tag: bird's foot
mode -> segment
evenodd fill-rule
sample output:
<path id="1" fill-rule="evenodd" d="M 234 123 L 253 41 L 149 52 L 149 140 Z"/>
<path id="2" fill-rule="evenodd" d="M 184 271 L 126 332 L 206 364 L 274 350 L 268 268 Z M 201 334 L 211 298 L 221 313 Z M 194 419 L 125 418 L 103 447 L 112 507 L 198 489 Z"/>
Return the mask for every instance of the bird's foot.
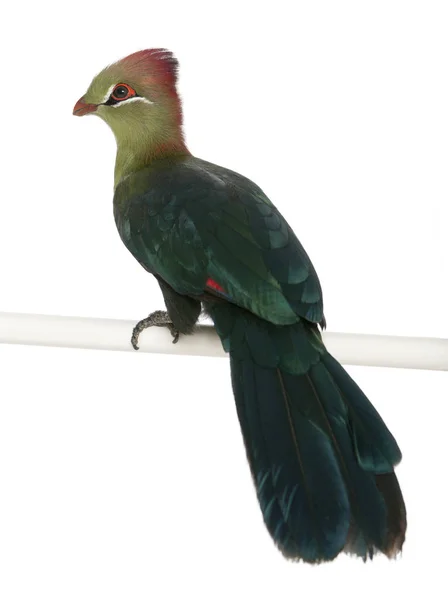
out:
<path id="1" fill-rule="evenodd" d="M 131 340 L 132 345 L 135 350 L 139 350 L 138 342 L 139 336 L 142 331 L 152 326 L 165 327 L 169 330 L 173 338 L 173 343 L 177 343 L 179 337 L 179 333 L 175 328 L 167 312 L 159 310 L 152 313 L 147 317 L 137 323 L 133 330 Z"/>

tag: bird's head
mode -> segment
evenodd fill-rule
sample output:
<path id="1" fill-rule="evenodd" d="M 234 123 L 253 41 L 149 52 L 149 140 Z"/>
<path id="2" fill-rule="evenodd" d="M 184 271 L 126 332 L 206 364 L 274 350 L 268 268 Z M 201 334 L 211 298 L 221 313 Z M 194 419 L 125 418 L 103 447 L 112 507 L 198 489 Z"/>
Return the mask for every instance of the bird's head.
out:
<path id="1" fill-rule="evenodd" d="M 73 114 L 79 116 L 93 114 L 102 118 L 111 128 L 117 140 L 118 152 L 127 150 L 152 155 L 163 153 L 164 149 L 186 150 L 183 139 L 181 102 L 176 89 L 178 62 L 170 51 L 163 49 L 150 49 L 137 52 L 107 67 L 94 78 L 87 91 L 74 106 Z"/>

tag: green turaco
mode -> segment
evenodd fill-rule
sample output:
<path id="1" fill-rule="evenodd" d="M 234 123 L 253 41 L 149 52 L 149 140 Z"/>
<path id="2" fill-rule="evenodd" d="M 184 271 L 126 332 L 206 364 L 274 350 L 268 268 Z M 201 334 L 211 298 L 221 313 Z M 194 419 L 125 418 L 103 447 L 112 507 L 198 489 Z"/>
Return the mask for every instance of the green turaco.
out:
<path id="1" fill-rule="evenodd" d="M 159 281 L 167 310 L 154 313 L 136 325 L 131 340 L 136 349 L 140 331 L 151 325 L 168 326 L 176 340 L 180 334 L 191 334 L 202 310 L 211 317 L 230 361 L 233 390 L 247 456 L 264 521 L 276 545 L 287 558 L 312 563 L 330 561 L 343 551 L 367 559 L 379 551 L 392 559 L 401 551 L 406 531 L 406 510 L 394 469 L 402 457 L 396 441 L 371 403 L 345 370 L 326 350 L 319 329 L 325 326 L 321 287 L 312 263 L 289 225 L 259 186 L 242 175 L 193 156 L 184 142 L 181 101 L 176 89 L 178 62 L 169 50 L 154 49 L 137 52 L 105 68 L 93 80 L 85 95 L 75 104 L 74 115 L 96 114 L 112 128 L 117 144 L 113 208 L 116 224 L 122 241 L 141 265 Z"/>

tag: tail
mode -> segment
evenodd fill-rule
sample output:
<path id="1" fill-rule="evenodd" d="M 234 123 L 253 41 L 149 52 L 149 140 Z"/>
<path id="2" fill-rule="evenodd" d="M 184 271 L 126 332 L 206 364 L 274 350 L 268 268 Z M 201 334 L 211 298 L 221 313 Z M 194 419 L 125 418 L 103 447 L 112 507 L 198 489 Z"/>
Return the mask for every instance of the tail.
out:
<path id="1" fill-rule="evenodd" d="M 232 380 L 237 409 L 252 474 L 265 523 L 277 546 L 287 558 L 313 563 L 332 560 L 342 551 L 360 556 L 365 560 L 380 551 L 391 559 L 399 553 L 404 542 L 406 529 L 406 510 L 394 467 L 402 458 L 396 441 L 371 403 L 339 363 L 327 352 L 316 327 L 304 322 L 286 326 L 273 325 L 235 306 L 220 304 L 211 308 L 210 312 L 225 349 L 230 352 Z"/>

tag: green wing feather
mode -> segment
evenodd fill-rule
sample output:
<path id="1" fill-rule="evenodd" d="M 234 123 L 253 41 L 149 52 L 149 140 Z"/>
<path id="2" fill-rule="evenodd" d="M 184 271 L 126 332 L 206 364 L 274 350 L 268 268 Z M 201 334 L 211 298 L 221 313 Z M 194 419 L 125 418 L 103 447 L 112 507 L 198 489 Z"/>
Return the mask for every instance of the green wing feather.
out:
<path id="1" fill-rule="evenodd" d="M 221 285 L 232 302 L 275 324 L 288 324 L 296 322 L 301 317 L 313 322 L 323 322 L 323 309 L 320 283 L 308 256 L 288 224 L 258 186 L 246 178 L 234 172 L 192 157 L 176 161 L 161 161 L 133 175 L 117 188 L 115 199 L 115 216 L 120 234 L 127 247 L 147 270 L 160 276 L 180 294 L 202 295 L 209 277 Z"/>

